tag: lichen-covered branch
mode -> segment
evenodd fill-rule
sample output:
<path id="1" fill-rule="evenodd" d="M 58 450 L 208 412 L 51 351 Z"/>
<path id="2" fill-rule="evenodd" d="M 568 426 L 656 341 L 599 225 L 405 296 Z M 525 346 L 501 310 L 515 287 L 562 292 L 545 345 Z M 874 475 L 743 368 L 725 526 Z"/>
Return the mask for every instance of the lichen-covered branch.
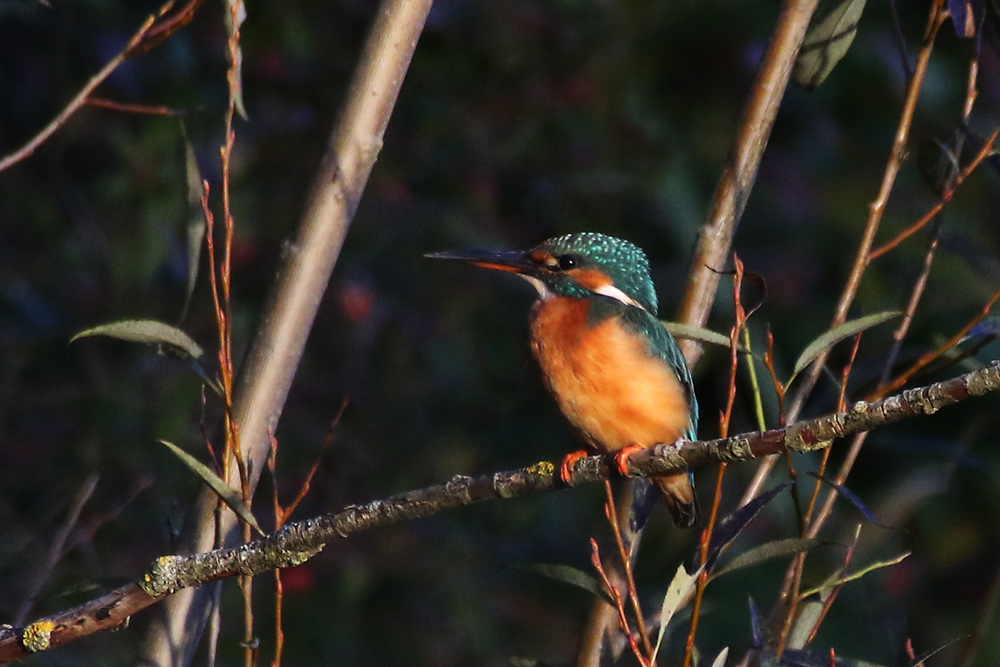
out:
<path id="1" fill-rule="evenodd" d="M 438 513 L 446 509 L 486 501 L 520 497 L 563 488 L 551 462 L 543 462 L 521 469 L 473 477 L 457 476 L 445 483 L 347 508 L 340 512 L 292 523 L 274 533 L 236 548 L 221 549 L 189 556 L 160 556 L 141 578 L 96 600 L 39 620 L 23 628 L 0 626 L 0 662 L 18 658 L 106 629 L 120 627 L 134 614 L 177 591 L 238 574 L 252 575 L 301 564 L 320 551 L 330 540 Z M 955 378 L 871 402 L 858 402 L 846 411 L 792 425 L 786 429 L 744 434 L 724 439 L 661 445 L 638 452 L 628 461 L 631 474 L 641 475 L 723 461 L 742 461 L 785 451 L 808 452 L 829 446 L 835 438 L 877 428 L 914 416 L 932 414 L 941 408 L 977 396 L 1000 390 L 1000 361 L 989 366 Z M 573 485 L 601 482 L 615 475 L 614 464 L 605 455 L 581 459 L 573 469 Z"/>

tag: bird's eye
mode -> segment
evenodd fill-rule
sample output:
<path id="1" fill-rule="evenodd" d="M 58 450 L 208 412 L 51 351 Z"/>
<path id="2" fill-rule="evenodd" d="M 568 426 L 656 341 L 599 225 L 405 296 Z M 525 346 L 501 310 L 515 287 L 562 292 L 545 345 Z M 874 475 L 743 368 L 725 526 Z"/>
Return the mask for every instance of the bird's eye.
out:
<path id="1" fill-rule="evenodd" d="M 576 267 L 580 260 L 574 255 L 566 254 L 558 257 L 558 269 L 562 271 L 566 271 Z"/>

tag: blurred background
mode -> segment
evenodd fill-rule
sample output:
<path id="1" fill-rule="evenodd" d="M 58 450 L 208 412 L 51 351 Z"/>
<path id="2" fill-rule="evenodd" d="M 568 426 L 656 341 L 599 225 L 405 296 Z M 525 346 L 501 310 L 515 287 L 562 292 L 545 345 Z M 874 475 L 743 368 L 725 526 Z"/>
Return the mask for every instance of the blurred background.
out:
<path id="1" fill-rule="evenodd" d="M 526 319 L 533 292 L 522 280 L 422 259 L 424 252 L 471 247 L 520 248 L 558 234 L 589 229 L 629 238 L 650 255 L 664 319 L 672 317 L 686 278 L 692 249 L 778 8 L 777 2 L 511 0 L 502 3 L 438 0 L 423 34 L 369 184 L 344 246 L 281 421 L 278 486 L 285 502 L 295 495 L 344 399 L 350 401 L 297 519 L 446 480 L 556 459 L 577 446 L 536 375 L 527 345 Z M 179 119 L 86 107 L 29 159 L 0 174 L 0 623 L 14 617 L 88 475 L 99 476 L 64 555 L 45 582 L 31 617 L 77 604 L 139 575 L 153 557 L 168 552 L 201 483 L 159 444 L 165 438 L 205 457 L 202 433 L 216 434 L 218 409 L 186 366 L 145 347 L 104 339 L 68 340 L 81 329 L 122 318 L 147 318 L 179 323 L 187 274 L 183 145 Z M 528 564 L 559 563 L 589 570 L 589 535 L 604 535 L 599 486 L 453 511 L 343 540 L 285 576 L 286 665 L 507 665 L 515 657 L 569 665 L 591 600 L 585 592 L 522 571 Z M 989 583 L 1000 571 L 1000 499 L 996 396 L 878 431 L 870 437 L 848 484 L 885 525 L 870 525 L 850 503 L 841 503 L 823 537 L 842 544 L 864 522 L 854 567 L 913 552 L 902 564 L 873 573 L 845 587 L 812 648 L 885 665 L 903 664 L 907 637 L 920 654 L 974 631 Z M 815 92 L 789 88 L 734 247 L 748 269 L 766 280 L 767 293 L 751 324 L 758 351 L 771 330 L 779 374 L 787 378 L 799 352 L 828 326 L 884 168 L 901 109 L 905 75 L 888 5 L 870 2 L 850 54 Z M 242 31 L 247 122 L 238 121 L 232 187 L 237 227 L 233 271 L 236 358 L 246 351 L 375 10 L 368 0 L 261 2 L 250 3 Z M 40 129 L 125 42 L 158 2 L 0 0 L 0 153 L 9 153 Z M 205 3 L 189 26 L 149 53 L 128 61 L 97 92 L 102 98 L 178 109 L 218 204 L 226 57 L 221 3 Z M 910 359 L 939 344 L 979 311 L 1000 280 L 1000 183 L 991 165 L 971 177 L 944 211 L 940 251 L 901 358 Z M 881 241 L 918 219 L 937 199 L 918 168 L 919 145 L 953 141 L 960 122 L 972 45 L 947 23 L 941 31 L 914 122 L 913 140 L 884 219 Z M 708 591 L 697 643 L 707 657 L 727 646 L 740 656 L 752 640 L 748 599 L 764 610 L 773 604 L 786 563 L 774 562 L 720 578 Z M 902 308 L 921 268 L 929 237 L 923 232 L 871 265 L 851 316 Z M 661 512 L 654 517 L 639 563 L 639 586 L 654 611 L 676 565 L 693 554 L 697 533 L 678 531 Z M 131 664 L 145 621 L 141 614 L 125 632 L 99 635 L 24 662 L 32 665 Z M 702 407 L 701 437 L 714 437 L 728 382 L 728 350 L 709 350 L 693 371 Z M 972 131 L 986 136 L 999 121 L 996 32 L 986 31 Z M 733 553 L 797 533 L 792 503 L 781 495 L 740 538 Z M 864 335 L 850 386 L 859 392 L 878 375 L 891 341 L 891 323 Z M 181 326 L 212 353 L 217 340 L 208 289 L 202 278 Z M 227 583 L 220 665 L 240 661 L 239 592 Z M 926 3 L 898 3 L 906 58 L 913 62 L 926 20 Z M 271 580 L 258 577 L 256 606 L 262 657 L 273 650 Z M 840 567 L 845 550 L 834 543 L 810 557 L 806 578 L 817 583 Z M 723 484 L 723 513 L 732 511 L 755 465 L 731 465 Z M 728 334 L 732 312 L 730 283 L 724 277 L 709 327 Z M 835 409 L 836 386 L 821 380 L 804 416 Z M 744 373 L 734 430 L 755 430 Z M 1000 661 L 1000 634 L 990 626 L 977 666 Z M 272 486 L 266 475 L 258 492 L 259 515 L 268 526 Z M 918 380 L 921 384 L 969 370 L 975 359 Z M 698 470 L 704 505 L 715 482 L 715 470 Z M 764 389 L 769 427 L 778 425 L 773 392 Z M 961 651 L 954 645 L 927 664 L 952 664 Z M 838 374 L 851 346 L 843 344 L 830 359 Z M 995 344 L 978 353 L 979 363 L 997 355 Z"/>

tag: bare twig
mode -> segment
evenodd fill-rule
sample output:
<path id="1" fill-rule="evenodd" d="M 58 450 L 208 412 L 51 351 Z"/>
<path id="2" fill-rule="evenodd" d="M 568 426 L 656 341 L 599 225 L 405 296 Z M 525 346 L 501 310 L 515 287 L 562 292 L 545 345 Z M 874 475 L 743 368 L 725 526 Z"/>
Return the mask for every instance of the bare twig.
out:
<path id="1" fill-rule="evenodd" d="M 642 653 L 635 655 L 641 662 L 645 659 L 647 663 L 652 659 L 653 653 L 640 604 L 639 596 L 633 574 L 631 549 L 627 548 L 624 541 L 621 526 L 618 520 L 615 502 L 610 481 L 605 483 L 606 500 L 605 505 L 605 516 L 610 526 L 624 576 L 624 580 L 629 601 L 636 619 L 636 627 L 642 647 Z M 621 628 L 624 633 L 630 634 L 627 622 Z M 595 555 L 597 554 L 596 541 L 593 541 Z M 601 576 L 606 580 L 606 575 L 601 571 Z M 635 648 L 635 641 L 629 643 Z M 624 620 L 624 612 L 620 617 Z"/>
<path id="2" fill-rule="evenodd" d="M 648 667 L 649 663 L 638 646 L 634 636 L 629 629 L 624 603 L 620 591 L 609 579 L 602 564 L 598 543 L 592 537 L 591 542 L 592 552 L 591 563 L 599 575 L 606 591 L 613 601 L 618 623 L 624 634 L 632 652 L 642 667 Z"/>
<path id="3" fill-rule="evenodd" d="M 847 582 L 848 573 L 851 560 L 855 552 L 860 535 L 862 526 L 858 524 L 855 531 L 853 540 L 846 550 L 841 568 L 840 576 L 840 580 L 825 597 L 821 610 L 808 636 L 805 641 L 805 646 L 809 645 L 814 639 L 823 621 L 828 614 L 833 604 L 843 587 Z"/>
<path id="4" fill-rule="evenodd" d="M 715 529 L 722 497 L 722 483 L 728 465 L 725 461 L 718 466 L 714 495 L 706 524 L 700 535 L 699 553 L 701 572 L 697 579 L 688 634 L 686 638 L 683 662 L 684 667 L 690 667 L 694 654 L 696 632 L 700 618 L 701 605 L 708 582 L 708 573 L 705 565 L 708 559 L 711 537 Z M 747 314 L 742 304 L 741 293 L 745 266 L 734 252 L 733 261 L 735 269 L 732 288 L 734 312 L 734 322 L 730 332 L 730 367 L 727 399 L 719 420 L 719 432 L 722 437 L 728 436 L 736 395 L 736 384 L 739 361 L 738 351 L 741 334 L 746 331 Z M 754 363 L 751 358 L 748 363 Z"/>
<path id="5" fill-rule="evenodd" d="M 872 397 L 882 396 L 892 391 L 896 391 L 903 386 L 914 376 L 948 351 L 954 349 L 958 344 L 975 326 L 986 318 L 993 307 L 1000 299 L 1000 287 L 998 287 L 987 301 L 979 313 L 936 349 L 926 353 L 919 358 L 906 370 L 890 382 L 883 383 Z"/>
<path id="6" fill-rule="evenodd" d="M 183 111 L 160 105 L 150 105 L 134 103 L 127 103 L 91 96 L 84 102 L 88 106 L 135 114 L 158 115 L 172 117 L 182 117 L 187 114 Z"/>
<path id="7" fill-rule="evenodd" d="M 64 548 L 71 533 L 77 525 L 81 512 L 95 490 L 99 478 L 97 474 L 92 473 L 86 479 L 72 502 L 65 521 L 54 537 L 44 561 L 31 579 L 26 592 L 25 597 L 13 618 L 13 624 L 19 624 L 24 622 L 34 605 L 41 590 L 65 552 Z"/>
<path id="8" fill-rule="evenodd" d="M 898 246 L 903 241 L 919 231 L 936 218 L 954 195 L 955 191 L 974 170 L 987 158 L 992 154 L 996 140 L 1000 134 L 1000 127 L 996 127 L 975 157 L 963 168 L 948 186 L 939 199 L 921 218 L 900 232 L 890 240 L 870 252 L 869 261 L 876 259 Z"/>

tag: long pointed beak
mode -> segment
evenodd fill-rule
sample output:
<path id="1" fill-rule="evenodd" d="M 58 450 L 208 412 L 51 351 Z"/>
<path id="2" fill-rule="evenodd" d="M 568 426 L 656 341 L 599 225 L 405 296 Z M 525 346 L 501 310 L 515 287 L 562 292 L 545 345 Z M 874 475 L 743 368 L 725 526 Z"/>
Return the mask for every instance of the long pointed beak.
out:
<path id="1" fill-rule="evenodd" d="M 450 251 L 431 253 L 423 255 L 428 258 L 463 262 L 489 269 L 525 274 L 531 271 L 535 267 L 524 252 L 518 251 L 468 250 L 451 252 Z"/>

